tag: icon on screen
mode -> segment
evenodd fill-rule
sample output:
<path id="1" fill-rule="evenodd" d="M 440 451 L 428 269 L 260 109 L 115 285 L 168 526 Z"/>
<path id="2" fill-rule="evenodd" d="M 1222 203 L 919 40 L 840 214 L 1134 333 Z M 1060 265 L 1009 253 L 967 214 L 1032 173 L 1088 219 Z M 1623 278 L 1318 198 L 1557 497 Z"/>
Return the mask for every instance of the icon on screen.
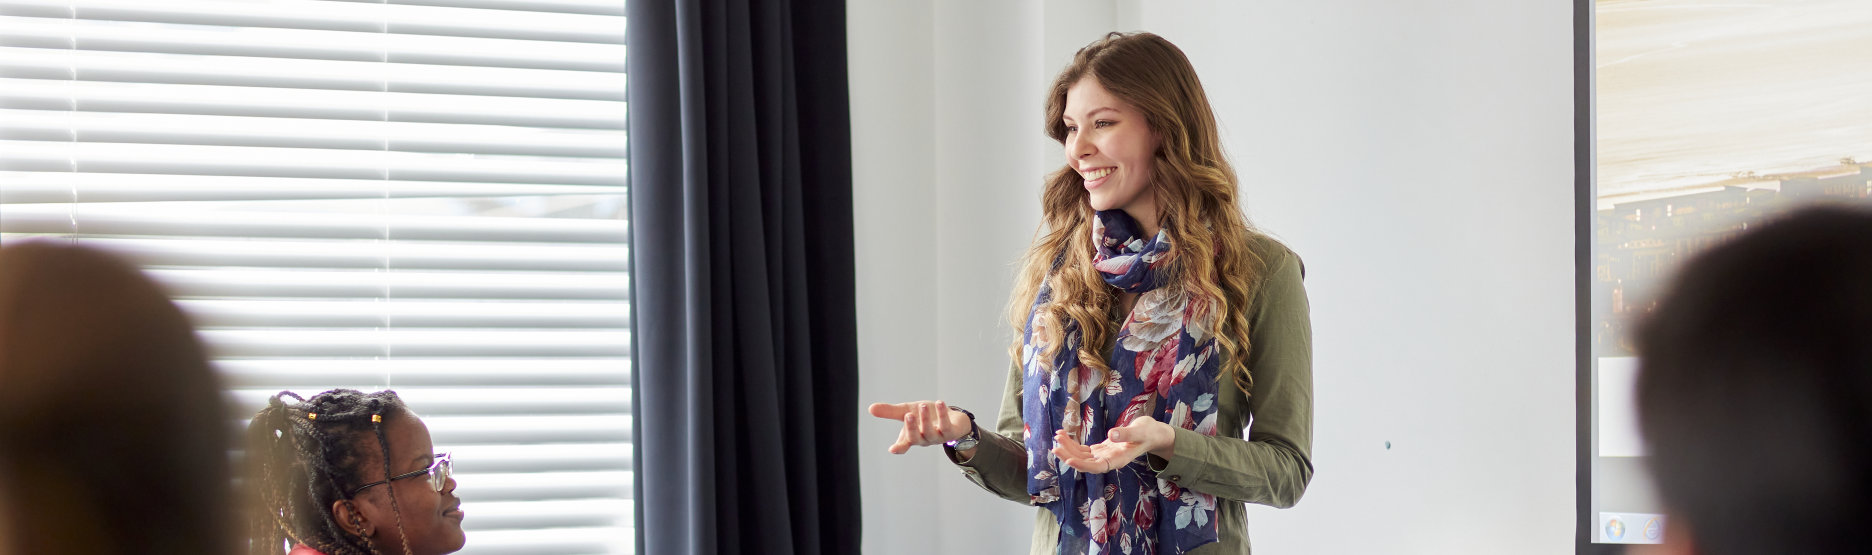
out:
<path id="1" fill-rule="evenodd" d="M 1643 529 L 1644 539 L 1655 542 L 1661 539 L 1662 533 L 1662 526 L 1661 519 L 1657 518 L 1652 518 L 1648 520 Z"/>
<path id="2" fill-rule="evenodd" d="M 1621 520 L 1614 516 L 1606 522 L 1604 533 L 1609 540 L 1621 540 L 1625 532 L 1625 527 Z"/>

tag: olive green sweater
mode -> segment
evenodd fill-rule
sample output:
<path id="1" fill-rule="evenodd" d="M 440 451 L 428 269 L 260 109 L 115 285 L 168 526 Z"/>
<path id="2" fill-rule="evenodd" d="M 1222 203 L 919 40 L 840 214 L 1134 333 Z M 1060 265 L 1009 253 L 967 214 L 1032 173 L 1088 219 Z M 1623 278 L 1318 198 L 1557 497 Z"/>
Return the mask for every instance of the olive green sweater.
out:
<path id="1" fill-rule="evenodd" d="M 1216 437 L 1176 427 L 1173 457 L 1167 461 L 1150 454 L 1149 462 L 1161 477 L 1191 490 L 1217 496 L 1220 541 L 1198 547 L 1191 554 L 1250 554 L 1244 502 L 1286 508 L 1298 502 L 1311 478 L 1312 382 L 1309 306 L 1303 285 L 1304 266 L 1297 255 L 1273 239 L 1259 237 L 1250 244 L 1267 264 L 1248 310 L 1251 346 L 1247 366 L 1254 381 L 1253 396 L 1244 395 L 1227 377 L 1220 390 Z M 1022 372 L 1017 362 L 1009 371 L 1006 392 L 993 432 L 983 427 L 979 446 L 970 460 L 956 463 L 968 480 L 1005 499 L 1030 505 L 1025 473 L 1027 458 L 1022 437 Z M 1048 509 L 1038 507 L 1030 554 L 1053 555 L 1059 528 Z"/>

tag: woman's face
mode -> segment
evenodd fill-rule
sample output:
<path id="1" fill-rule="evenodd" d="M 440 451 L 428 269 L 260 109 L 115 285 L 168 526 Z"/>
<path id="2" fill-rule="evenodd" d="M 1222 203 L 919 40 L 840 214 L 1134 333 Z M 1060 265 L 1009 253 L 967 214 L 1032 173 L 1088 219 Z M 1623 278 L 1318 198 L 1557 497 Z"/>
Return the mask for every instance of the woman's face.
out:
<path id="1" fill-rule="evenodd" d="M 365 519 L 371 523 L 371 540 L 383 553 L 401 553 L 403 537 L 399 535 L 399 518 L 401 532 L 407 534 L 409 550 L 415 555 L 439 555 L 460 550 L 466 541 L 461 525 L 464 515 L 460 508 L 460 501 L 454 494 L 456 484 L 451 476 L 441 492 L 436 491 L 429 475 L 420 475 L 369 488 L 353 499 Z M 390 477 L 426 469 L 433 464 L 436 456 L 429 431 L 424 423 L 412 414 L 386 416 L 383 428 L 390 452 Z M 382 461 L 378 460 L 360 473 L 365 484 L 384 479 Z M 394 510 L 391 498 L 392 489 L 395 494 Z"/>
<path id="2" fill-rule="evenodd" d="M 1153 160 L 1161 142 L 1137 109 L 1109 93 L 1095 78 L 1089 76 L 1080 80 L 1068 89 L 1062 117 L 1065 127 L 1064 150 L 1068 165 L 1083 176 L 1093 210 L 1121 209 L 1148 227 L 1156 227 L 1156 206 L 1150 190 Z"/>

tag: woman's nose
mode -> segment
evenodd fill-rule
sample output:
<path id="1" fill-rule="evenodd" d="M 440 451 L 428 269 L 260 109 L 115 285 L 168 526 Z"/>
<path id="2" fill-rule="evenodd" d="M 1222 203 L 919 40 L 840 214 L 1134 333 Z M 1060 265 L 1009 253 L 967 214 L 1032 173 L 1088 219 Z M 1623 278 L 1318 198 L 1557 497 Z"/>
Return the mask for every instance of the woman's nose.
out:
<path id="1" fill-rule="evenodd" d="M 1083 139 L 1079 133 L 1072 133 L 1067 137 L 1066 148 L 1066 153 L 1070 161 L 1083 158 L 1090 155 L 1093 151 L 1092 145 L 1087 141 Z"/>

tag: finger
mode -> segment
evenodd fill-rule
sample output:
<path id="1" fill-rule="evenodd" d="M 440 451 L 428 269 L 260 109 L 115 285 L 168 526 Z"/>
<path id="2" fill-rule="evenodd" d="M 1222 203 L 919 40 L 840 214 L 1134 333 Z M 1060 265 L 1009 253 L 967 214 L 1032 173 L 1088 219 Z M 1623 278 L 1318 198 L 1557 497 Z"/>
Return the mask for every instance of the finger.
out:
<path id="1" fill-rule="evenodd" d="M 917 445 L 921 445 L 921 420 L 919 411 L 915 409 L 914 403 L 908 407 L 903 419 L 905 432 L 912 444 Z"/>
<path id="2" fill-rule="evenodd" d="M 897 441 L 890 446 L 888 450 L 893 454 L 903 454 L 907 452 L 911 446 L 911 439 L 907 427 L 900 430 Z"/>
<path id="3" fill-rule="evenodd" d="M 909 410 L 906 407 L 907 403 L 900 404 L 878 403 L 873 403 L 868 407 L 868 411 L 872 416 L 902 421 L 905 413 Z"/>
<path id="4" fill-rule="evenodd" d="M 1056 445 L 1064 452 L 1069 454 L 1074 458 L 1091 458 L 1093 455 L 1091 448 L 1080 443 L 1062 430 L 1056 436 Z"/>
<path id="5" fill-rule="evenodd" d="M 945 402 L 938 400 L 934 405 L 932 422 L 937 440 L 941 442 L 949 441 L 953 426 L 949 424 L 949 410 Z"/>
<path id="6" fill-rule="evenodd" d="M 1071 452 L 1071 448 L 1076 445 L 1079 441 L 1073 441 L 1073 437 L 1065 432 L 1064 428 L 1054 434 L 1054 447 L 1061 452 Z"/>
<path id="7" fill-rule="evenodd" d="M 1077 455 L 1063 448 L 1063 446 L 1056 445 L 1050 452 L 1062 461 L 1070 465 L 1074 462 L 1080 459 Z"/>
<path id="8" fill-rule="evenodd" d="M 1063 429 L 1057 431 L 1055 437 L 1056 443 L 1063 446 L 1074 447 L 1083 447 L 1083 444 Z"/>
<path id="9" fill-rule="evenodd" d="M 923 427 L 924 441 L 931 445 L 943 443 L 945 440 L 940 428 L 943 419 L 936 409 L 937 403 L 923 402 L 919 404 L 920 422 Z"/>
<path id="10" fill-rule="evenodd" d="M 1056 432 L 1054 453 L 1070 465 L 1078 468 L 1092 457 L 1090 449 L 1079 443 L 1063 430 Z"/>
<path id="11" fill-rule="evenodd" d="M 1123 465 L 1116 462 L 1121 454 L 1109 449 L 1102 449 L 1096 446 L 1087 447 L 1086 457 L 1082 457 L 1092 468 L 1092 472 L 1106 472 Z M 1101 446 L 1109 446 L 1109 443 L 1102 443 Z"/>
<path id="12" fill-rule="evenodd" d="M 926 402 L 918 402 L 913 405 L 912 415 L 915 420 L 916 424 L 912 429 L 915 438 L 919 445 L 928 445 L 928 431 L 929 423 Z"/>
<path id="13" fill-rule="evenodd" d="M 917 445 L 930 445 L 934 443 L 930 439 L 930 422 L 927 402 L 916 402 L 910 416 L 915 421 L 915 425 L 911 428 L 914 439 Z"/>
<path id="14" fill-rule="evenodd" d="M 1132 420 L 1134 421 L 1123 426 L 1117 426 L 1107 431 L 1107 441 L 1118 442 L 1128 441 L 1125 438 L 1130 425 L 1137 420 Z"/>
<path id="15" fill-rule="evenodd" d="M 1091 473 L 1103 473 L 1109 471 L 1111 466 L 1107 460 L 1098 456 L 1094 450 L 1082 445 L 1076 447 L 1064 446 L 1056 448 L 1062 462 L 1082 472 Z"/>
<path id="16" fill-rule="evenodd" d="M 1079 458 L 1071 458 L 1067 459 L 1061 459 L 1070 466 L 1082 472 L 1096 474 L 1106 472 L 1102 464 L 1095 460 Z"/>

